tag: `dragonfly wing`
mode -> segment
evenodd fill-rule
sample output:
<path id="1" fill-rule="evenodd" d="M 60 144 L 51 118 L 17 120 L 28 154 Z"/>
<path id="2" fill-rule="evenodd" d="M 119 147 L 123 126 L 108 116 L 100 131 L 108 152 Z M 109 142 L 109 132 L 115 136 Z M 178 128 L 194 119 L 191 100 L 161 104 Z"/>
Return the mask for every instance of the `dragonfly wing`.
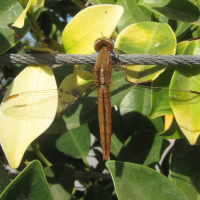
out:
<path id="1" fill-rule="evenodd" d="M 36 91 L 24 93 L 20 93 L 15 95 L 13 95 L 4 100 L 1 105 L 1 109 L 4 114 L 14 116 L 28 118 L 54 118 L 55 116 L 55 110 L 53 109 L 57 103 L 58 99 L 58 91 L 53 89 L 53 90 Z"/>
<path id="2" fill-rule="evenodd" d="M 62 111 L 63 109 L 64 104 L 66 107 L 64 111 L 61 113 L 67 117 L 74 117 L 78 116 L 83 115 L 90 112 L 96 107 L 98 102 L 96 86 L 95 85 L 91 85 L 83 94 L 81 94 L 77 91 L 73 90 L 73 100 L 72 102 L 68 104 L 67 102 L 63 101 L 63 105 L 61 108 Z M 59 112 L 59 107 L 58 109 L 58 114 Z"/>
<path id="3" fill-rule="evenodd" d="M 113 83 L 112 86 L 113 86 L 111 94 L 112 105 L 116 105 L 115 104 L 119 105 L 128 109 L 133 108 L 137 109 L 138 108 L 151 108 L 155 111 L 161 111 L 161 110 L 165 113 L 170 114 L 171 110 L 171 105 L 182 105 L 195 104 L 200 103 L 200 92 L 171 88 L 153 87 L 147 86 L 128 83 L 124 82 L 124 83 L 119 85 L 119 80 L 117 83 Z"/>

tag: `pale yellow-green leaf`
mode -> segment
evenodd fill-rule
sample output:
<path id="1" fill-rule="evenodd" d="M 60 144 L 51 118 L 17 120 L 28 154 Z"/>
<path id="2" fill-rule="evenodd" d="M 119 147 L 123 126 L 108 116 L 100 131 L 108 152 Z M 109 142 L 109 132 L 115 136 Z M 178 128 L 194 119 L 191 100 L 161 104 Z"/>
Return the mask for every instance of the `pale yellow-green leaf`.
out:
<path id="1" fill-rule="evenodd" d="M 174 54 L 176 49 L 176 38 L 172 30 L 169 25 L 164 23 L 146 22 L 136 23 L 131 25 L 127 27 L 121 32 L 117 38 L 115 45 L 115 49 L 117 53 L 122 54 L 160 54 L 167 55 Z M 154 80 L 157 76 L 165 70 L 166 66 L 154 65 L 130 65 L 128 66 L 123 66 L 124 75 L 128 81 L 133 83 L 146 82 Z"/>
<path id="2" fill-rule="evenodd" d="M 20 73 L 11 84 L 8 89 L 5 95 L 1 106 L 0 113 L 0 142 L 10 165 L 13 168 L 17 168 L 19 165 L 26 149 L 32 141 L 46 130 L 51 124 L 56 114 L 58 97 L 57 94 L 57 87 L 56 83 L 55 78 L 51 69 L 49 66 L 29 66 Z M 6 99 L 10 96 L 15 94 L 19 94 L 18 97 L 7 100 Z"/>
<path id="3" fill-rule="evenodd" d="M 69 23 L 65 28 L 62 37 L 62 43 L 64 47 L 66 53 L 77 54 L 90 54 L 94 52 L 94 47 L 93 49 L 94 41 L 97 39 L 103 36 L 110 38 L 110 37 L 115 29 L 117 24 L 123 13 L 123 7 L 118 5 L 109 5 L 103 4 L 105 5 L 101 5 L 91 6 L 83 10 L 76 15 Z"/>
<path id="4" fill-rule="evenodd" d="M 27 5 L 26 7 L 22 12 L 14 23 L 14 24 L 11 25 L 17 27 L 19 28 L 22 28 L 24 25 L 25 17 L 27 12 L 31 7 L 31 6 L 36 4 L 37 2 L 37 0 L 30 0 Z"/>
<path id="5" fill-rule="evenodd" d="M 170 93 L 170 101 L 173 112 L 177 122 L 181 130 L 188 140 L 191 145 L 195 144 L 198 137 L 200 133 L 200 125 L 199 121 L 200 117 L 200 95 L 189 91 L 193 91 L 200 92 L 200 69 L 198 65 L 178 65 L 171 79 L 170 88 L 176 88 L 176 90 L 170 90 L 169 95 Z M 179 55 L 200 55 L 200 44 L 198 39 L 194 41 L 188 41 L 179 43 L 177 51 Z M 187 90 L 187 92 L 178 92 L 183 91 Z"/>

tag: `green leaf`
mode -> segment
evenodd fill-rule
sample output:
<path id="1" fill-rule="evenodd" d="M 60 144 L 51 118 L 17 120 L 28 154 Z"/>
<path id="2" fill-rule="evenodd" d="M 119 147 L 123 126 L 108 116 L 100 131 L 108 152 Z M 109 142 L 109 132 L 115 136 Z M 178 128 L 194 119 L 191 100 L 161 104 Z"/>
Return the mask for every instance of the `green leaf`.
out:
<path id="1" fill-rule="evenodd" d="M 74 170 L 70 167 L 66 165 L 62 164 L 57 164 L 59 165 L 54 165 L 50 167 L 45 168 L 44 171 L 45 174 L 48 182 L 49 182 L 49 186 L 51 191 L 54 198 L 54 199 L 65 200 L 69 200 L 71 199 L 71 195 L 74 185 Z"/>
<path id="2" fill-rule="evenodd" d="M 1 1 L 0 4 L 0 20 L 1 24 L 0 29 L 0 44 L 1 42 L 0 49 L 0 53 L 3 53 L 12 47 L 22 39 L 20 38 L 16 38 L 15 36 L 11 35 L 15 33 L 22 35 L 24 35 L 30 30 L 31 26 L 31 25 L 28 19 L 26 17 L 24 27 L 21 29 L 16 28 L 14 27 L 10 28 L 10 27 L 14 22 L 18 16 L 19 16 L 23 9 L 19 2 L 18 2 L 15 0 L 11 0 L 7 1 Z M 40 0 L 38 5 L 33 8 L 34 15 L 36 19 L 38 18 L 41 12 L 44 2 L 44 0 Z"/>
<path id="3" fill-rule="evenodd" d="M 151 97 L 152 106 L 151 111 L 149 114 L 150 119 L 165 115 L 173 114 L 170 104 L 169 94 L 169 90 L 168 89 L 170 85 L 171 78 L 174 72 L 175 68 L 176 67 L 167 67 L 167 69 L 162 73 L 152 82 L 151 86 L 156 88 L 159 87 L 163 88 L 164 89 L 156 90 L 152 90 Z"/>
<path id="4" fill-rule="evenodd" d="M 108 193 L 104 188 L 102 185 L 98 184 L 93 184 L 95 185 L 90 186 L 87 190 L 86 194 L 84 198 L 84 200 L 110 200 L 112 199 Z"/>
<path id="5" fill-rule="evenodd" d="M 60 134 L 43 134 L 37 138 L 34 142 L 34 145 L 39 145 L 39 149 L 40 151 L 45 157 L 49 162 L 54 163 L 66 163 L 69 165 L 74 167 L 78 170 L 84 170 L 85 168 L 85 166 L 82 160 L 83 159 L 79 159 L 73 158 L 70 156 L 68 156 L 59 151 L 56 147 L 56 140 L 62 135 Z M 28 151 L 27 150 L 23 158 L 24 162 L 25 161 L 28 159 L 30 159 L 30 152 Z M 35 152 L 34 155 L 35 157 Z"/>
<path id="6" fill-rule="evenodd" d="M 140 164 L 147 165 L 151 165 L 152 167 L 159 162 L 162 152 L 158 151 L 158 149 L 160 150 L 163 144 L 163 139 L 162 139 L 157 136 L 155 132 L 150 131 L 146 130 L 147 131 L 143 130 L 144 131 L 139 131 L 131 135 L 124 144 L 124 145 L 119 154 L 117 158 L 118 161 L 130 162 Z M 169 141 L 168 144 L 169 146 Z"/>
<path id="7" fill-rule="evenodd" d="M 62 39 L 63 46 L 65 50 L 66 53 L 81 54 L 87 54 L 94 53 L 94 47 L 93 49 L 94 41 L 97 39 L 103 36 L 110 38 L 110 37 L 115 29 L 120 18 L 123 13 L 123 7 L 116 5 L 99 5 L 95 6 L 91 6 L 85 9 L 80 12 L 70 21 L 66 27 L 63 32 Z"/>
<path id="8" fill-rule="evenodd" d="M 57 139 L 56 144 L 57 149 L 62 152 L 73 157 L 77 158 L 81 158 L 86 157 L 90 149 L 90 131 L 87 124 L 86 124 L 70 131 L 64 133 Z"/>
<path id="9" fill-rule="evenodd" d="M 186 1 L 180 0 L 173 1 L 169 0 L 158 1 L 156 0 L 141 0 L 137 3 L 140 5 L 144 6 L 153 12 L 157 13 L 157 14 L 165 16 L 169 18 L 185 22 L 197 25 L 199 26 L 200 24 L 199 8 L 195 0 Z"/>
<path id="10" fill-rule="evenodd" d="M 177 42 L 181 41 L 181 39 L 186 33 L 187 32 L 189 31 L 192 26 L 192 25 L 185 22 L 177 21 L 176 20 L 175 27 L 176 25 L 175 34 L 177 38 Z"/>
<path id="11" fill-rule="evenodd" d="M 125 28 L 130 25 L 139 22 L 144 22 L 151 21 L 151 13 L 149 10 L 142 6 L 138 5 L 138 1 L 140 0 L 131 1 L 133 0 L 117 0 L 116 4 L 120 5 L 124 8 L 124 12 L 118 24 L 117 28 L 118 32 L 120 32 Z"/>
<path id="12" fill-rule="evenodd" d="M 200 163 L 199 154 L 200 150 L 200 146 L 198 145 L 193 146 L 189 145 L 185 139 L 180 139 L 182 140 L 176 140 L 172 150 L 170 166 L 170 178 L 175 185 L 187 196 L 187 199 L 197 200 L 200 196 L 199 191 L 200 187 L 199 182 L 200 176 L 199 178 L 200 173 L 200 169 L 199 167 Z"/>
<path id="13" fill-rule="evenodd" d="M 176 41 L 175 36 L 172 30 L 168 25 L 164 23 L 146 22 L 138 23 L 129 26 L 122 31 L 117 38 L 115 45 L 115 50 L 120 54 L 161 54 L 166 55 L 175 54 L 176 46 Z M 127 66 L 123 66 L 123 69 L 126 80 L 132 83 L 137 83 L 148 82 L 153 80 L 158 77 L 159 74 L 162 73 L 166 66 L 156 65 L 149 65 L 151 66 L 143 65 L 131 65 Z"/>
<path id="14" fill-rule="evenodd" d="M 124 131 L 128 136 L 132 135 L 135 132 L 142 129 L 151 130 L 155 132 L 159 132 L 163 131 L 163 124 L 161 118 L 157 118 L 152 120 L 148 119 L 148 117 L 151 107 L 151 91 L 147 91 L 141 88 L 133 87 L 126 93 L 121 93 L 120 96 L 121 94 L 123 98 L 122 100 L 119 108 L 122 122 L 123 123 Z"/>
<path id="15" fill-rule="evenodd" d="M 156 171 L 144 166 L 134 164 L 122 162 L 109 161 L 105 163 L 111 174 L 114 184 L 116 193 L 119 200 L 130 199 L 135 199 L 140 200 L 149 199 L 156 200 L 154 199 L 171 200 L 187 200 L 183 193 L 168 179 L 164 176 Z"/>
<path id="16" fill-rule="evenodd" d="M 196 141 L 199 135 L 200 125 L 198 121 L 200 114 L 200 106 L 199 101 L 200 95 L 197 93 L 192 93 L 189 91 L 199 91 L 200 75 L 200 69 L 198 65 L 192 66 L 178 65 L 174 73 L 171 81 L 170 88 L 174 88 L 177 90 L 170 90 L 170 101 L 173 112 L 177 122 L 180 128 L 191 144 L 195 144 Z M 178 44 L 178 54 L 188 55 L 192 54 L 196 55 L 200 55 L 199 52 L 200 45 L 198 40 L 196 41 L 190 41 Z M 187 92 L 183 91 L 187 90 Z"/>
<path id="17" fill-rule="evenodd" d="M 164 139 L 180 139 L 184 137 L 185 137 L 177 123 L 175 118 L 173 118 L 172 124 L 170 126 L 167 130 L 160 133 L 159 134 L 160 137 Z"/>
<path id="18" fill-rule="evenodd" d="M 35 160 L 28 165 L 12 182 L 4 191 L 1 195 L 0 198 L 1 200 L 22 199 L 28 199 L 47 200 L 53 200 L 48 184 L 44 175 L 44 173 L 41 165 L 39 161 Z"/>

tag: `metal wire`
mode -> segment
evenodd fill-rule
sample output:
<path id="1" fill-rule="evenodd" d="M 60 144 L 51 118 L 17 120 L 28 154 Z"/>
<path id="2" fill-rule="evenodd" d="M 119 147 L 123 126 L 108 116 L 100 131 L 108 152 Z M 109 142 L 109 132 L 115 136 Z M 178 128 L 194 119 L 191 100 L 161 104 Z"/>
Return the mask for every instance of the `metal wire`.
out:
<path id="1" fill-rule="evenodd" d="M 96 61 L 97 54 L 86 55 L 74 54 L 0 54 L 0 64 L 27 64 L 32 65 L 51 64 L 89 64 L 94 65 L 95 59 Z M 111 57 L 115 63 L 119 63 L 121 65 L 200 65 L 200 56 L 194 55 L 141 55 L 133 54 L 135 55 L 128 54 L 114 55 L 112 53 Z"/>

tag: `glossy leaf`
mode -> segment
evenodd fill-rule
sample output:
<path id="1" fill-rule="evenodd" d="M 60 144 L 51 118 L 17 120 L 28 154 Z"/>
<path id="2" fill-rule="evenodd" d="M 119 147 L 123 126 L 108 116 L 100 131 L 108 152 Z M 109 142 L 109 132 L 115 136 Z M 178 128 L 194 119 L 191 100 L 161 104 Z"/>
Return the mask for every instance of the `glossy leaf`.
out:
<path id="1" fill-rule="evenodd" d="M 139 22 L 146 22 L 151 21 L 151 11 L 142 6 L 138 5 L 138 0 L 134 1 L 130 0 L 117 0 L 116 4 L 119 5 L 120 5 L 124 8 L 124 12 L 118 24 L 117 29 L 119 33 L 125 28 L 130 25 Z"/>
<path id="2" fill-rule="evenodd" d="M 77 158 L 81 158 L 86 157 L 90 149 L 90 131 L 87 124 L 86 124 L 70 131 L 64 133 L 57 139 L 56 144 L 57 149 L 62 152 L 73 157 Z"/>
<path id="3" fill-rule="evenodd" d="M 144 130 L 143 131 L 139 131 L 133 134 L 127 139 L 118 155 L 117 160 L 120 161 L 129 162 L 146 165 L 150 165 L 153 166 L 158 163 L 162 154 L 163 153 L 157 150 L 161 148 L 163 144 L 163 140 L 157 136 L 155 132 Z"/>
<path id="4" fill-rule="evenodd" d="M 37 2 L 37 0 L 29 0 L 29 2 L 28 2 L 26 7 L 21 13 L 17 19 L 14 23 L 14 24 L 11 25 L 14 26 L 18 28 L 22 28 L 24 26 L 24 22 L 25 20 L 26 14 L 32 6 L 34 6 Z"/>
<path id="5" fill-rule="evenodd" d="M 166 24 L 162 23 L 146 22 L 141 23 L 137 23 L 129 26 L 122 31 L 119 35 L 116 41 L 115 46 L 115 50 L 120 54 L 161 54 L 166 55 L 175 54 L 176 47 L 175 45 L 176 43 L 174 34 L 170 27 Z M 158 77 L 159 74 L 165 70 L 166 66 L 154 65 L 149 66 L 145 65 L 131 65 L 127 66 L 123 66 L 124 74 L 128 82 L 135 83 L 149 82 Z"/>
<path id="6" fill-rule="evenodd" d="M 200 125 L 198 122 L 200 115 L 200 109 L 199 98 L 199 94 L 192 93 L 188 92 L 181 95 L 170 89 L 170 100 L 172 109 L 177 122 L 180 128 L 190 143 L 191 144 L 195 144 L 197 139 L 199 135 Z M 174 73 L 171 81 L 170 88 L 174 88 L 182 90 L 199 91 L 200 75 L 200 71 L 199 66 L 190 66 L 178 65 Z M 192 53 L 196 55 L 200 55 L 199 50 L 200 45 L 198 40 L 189 42 L 184 42 L 184 45 L 180 43 L 178 46 L 178 54 L 182 54 L 187 55 Z M 178 94 L 178 99 L 177 97 Z"/>
<path id="7" fill-rule="evenodd" d="M 35 160 L 28 165 L 12 182 L 4 191 L 1 195 L 0 198 L 1 200 L 14 199 L 28 199 L 47 200 L 53 200 L 48 184 L 44 175 L 44 173 L 41 165 L 39 161 Z"/>
<path id="8" fill-rule="evenodd" d="M 17 94 L 24 93 L 24 97 L 20 98 L 21 96 L 11 99 L 7 102 L 11 101 L 10 108 L 2 113 L 2 108 L 0 111 L 0 139 L 2 147 L 10 165 L 13 168 L 17 168 L 19 165 L 26 149 L 32 141 L 46 130 L 52 123 L 56 113 L 57 107 L 57 87 L 55 79 L 52 71 L 49 66 L 30 66 L 25 69 L 19 74 L 8 88 L 4 97 L 3 102 L 10 96 Z M 38 93 L 29 94 L 26 98 L 26 92 L 38 91 L 39 90 L 43 91 L 48 90 L 52 91 L 52 96 L 46 101 L 42 100 L 47 98 L 44 93 L 37 95 Z M 17 98 L 19 98 L 20 106 L 12 106 L 12 101 L 17 101 Z"/>
<path id="9" fill-rule="evenodd" d="M 177 123 L 175 118 L 174 117 L 172 123 L 168 129 L 160 133 L 159 134 L 160 137 L 164 139 L 180 139 L 185 137 L 183 133 Z"/>
<path id="10" fill-rule="evenodd" d="M 114 184 L 116 193 L 119 200 L 130 199 L 136 199 L 141 200 L 146 199 L 150 199 L 175 200 L 173 199 L 180 200 L 185 200 L 187 199 L 182 192 L 178 189 L 176 185 L 171 182 L 171 181 L 161 174 L 147 167 L 130 163 L 121 162 L 113 161 L 108 161 L 106 164 L 111 174 Z"/>
<path id="11" fill-rule="evenodd" d="M 69 200 L 71 199 L 71 195 L 74 185 L 74 170 L 70 167 L 66 165 L 62 164 L 57 164 L 59 165 L 54 165 L 50 167 L 45 168 L 44 171 L 45 174 L 52 194 L 55 200 L 57 199 L 62 200 Z"/>
<path id="12" fill-rule="evenodd" d="M 21 29 L 16 28 L 14 27 L 10 28 L 10 27 L 14 22 L 18 16 L 19 16 L 23 9 L 19 2 L 15 0 L 10 0 L 8 1 L 4 1 L 0 2 L 0 11 L 1 9 L 0 20 L 1 24 L 0 29 L 1 34 L 0 35 L 0 44 L 1 42 L 0 49 L 0 53 L 3 53 L 12 47 L 21 40 L 21 38 L 17 38 L 12 35 L 12 34 L 16 33 L 22 35 L 24 35 L 30 30 L 31 26 L 31 25 L 28 19 L 26 17 L 24 27 Z M 38 18 L 41 12 L 44 2 L 44 0 L 40 0 L 38 5 L 33 8 L 33 13 L 36 19 Z"/>
<path id="13" fill-rule="evenodd" d="M 158 90 L 160 91 L 152 91 L 151 95 L 151 99 L 152 107 L 150 112 L 149 115 L 150 118 L 155 118 L 159 116 L 168 115 L 173 114 L 170 104 L 169 91 L 165 92 L 162 90 Z M 152 83 L 152 87 L 156 87 L 169 88 L 172 75 L 173 75 L 175 68 L 176 67 L 168 67 L 164 72 L 159 75 Z M 157 95 L 160 94 L 159 96 Z"/>
<path id="14" fill-rule="evenodd" d="M 85 9 L 80 12 L 70 21 L 66 27 L 63 32 L 62 38 L 62 42 L 66 53 L 79 54 L 87 54 L 94 53 L 94 47 L 93 49 L 94 42 L 96 39 L 102 37 L 102 33 L 105 37 L 111 38 L 110 37 L 115 29 L 117 24 L 123 13 L 123 7 L 116 5 L 95 5 L 97 6 L 92 6 Z"/>
<path id="15" fill-rule="evenodd" d="M 151 120 L 148 117 L 151 107 L 151 93 L 149 92 L 144 92 L 143 90 L 139 90 L 132 88 L 132 90 L 129 90 L 128 93 L 120 94 L 124 96 L 120 104 L 119 111 L 120 111 L 121 119 L 123 124 L 124 130 L 128 136 L 132 135 L 133 133 L 137 131 L 146 129 L 147 130 L 151 130 L 155 132 L 159 132 L 163 131 L 163 126 L 162 119 L 158 118 Z"/>
<path id="16" fill-rule="evenodd" d="M 144 6 L 153 12 L 157 13 L 157 14 L 165 16 L 170 18 L 173 19 L 189 23 L 194 24 L 199 26 L 200 24 L 199 7 L 197 6 L 197 2 L 194 0 L 186 1 L 178 0 L 174 1 L 168 0 L 159 1 L 159 2 L 156 0 L 141 0 L 137 3 L 140 5 Z"/>
<path id="17" fill-rule="evenodd" d="M 200 163 L 199 155 L 200 147 L 199 145 L 192 146 L 188 144 L 188 142 L 184 139 L 180 139 L 182 140 L 176 140 L 176 141 L 172 150 L 171 158 L 170 163 L 170 177 L 173 183 L 184 193 L 187 198 L 187 199 L 191 199 L 196 200 L 194 199 L 199 199 L 200 194 L 199 193 L 200 186 L 199 183 L 199 177 L 200 171 L 199 167 Z"/>

